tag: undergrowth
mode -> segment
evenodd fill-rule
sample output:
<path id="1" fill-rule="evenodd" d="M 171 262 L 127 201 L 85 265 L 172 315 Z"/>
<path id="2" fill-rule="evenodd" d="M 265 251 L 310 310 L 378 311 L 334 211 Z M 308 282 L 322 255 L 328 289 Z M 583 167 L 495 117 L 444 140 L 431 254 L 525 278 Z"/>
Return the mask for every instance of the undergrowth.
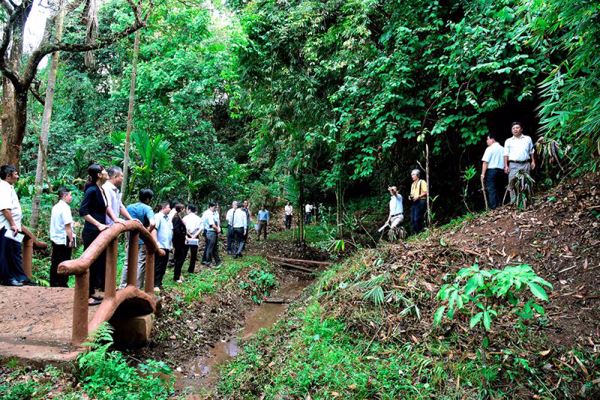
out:
<path id="1" fill-rule="evenodd" d="M 340 399 L 424 399 L 533 398 L 550 399 L 575 397 L 583 393 L 588 398 L 598 391 L 598 386 L 593 383 L 600 378 L 600 356 L 585 351 L 551 347 L 544 335 L 525 328 L 513 331 L 515 337 L 505 336 L 482 357 L 476 336 L 482 332 L 449 328 L 443 331 L 431 330 L 426 333 L 401 333 L 406 329 L 411 332 L 411 325 L 432 326 L 434 304 L 442 305 L 435 300 L 435 294 L 425 290 L 417 284 L 418 265 L 403 274 L 404 279 L 393 281 L 391 273 L 376 274 L 358 258 L 344 264 L 337 264 L 323 274 L 313 287 L 313 296 L 290 311 L 290 315 L 267 331 L 262 331 L 246 344 L 241 355 L 222 368 L 217 394 L 224 399 L 277 399 L 281 398 Z M 390 317 L 399 323 L 390 333 L 385 326 Z M 571 366 L 586 365 L 589 370 L 576 369 Z"/>
<path id="2" fill-rule="evenodd" d="M 183 284 L 179 285 L 165 277 L 165 288 L 181 293 L 183 299 L 187 302 L 191 302 L 200 299 L 202 296 L 212 294 L 229 282 L 235 280 L 244 269 L 250 268 L 268 271 L 270 267 L 268 262 L 264 257 L 258 256 L 246 256 L 240 259 L 226 259 L 219 267 L 207 268 L 203 268 L 195 274 L 188 274 L 186 279 Z"/>

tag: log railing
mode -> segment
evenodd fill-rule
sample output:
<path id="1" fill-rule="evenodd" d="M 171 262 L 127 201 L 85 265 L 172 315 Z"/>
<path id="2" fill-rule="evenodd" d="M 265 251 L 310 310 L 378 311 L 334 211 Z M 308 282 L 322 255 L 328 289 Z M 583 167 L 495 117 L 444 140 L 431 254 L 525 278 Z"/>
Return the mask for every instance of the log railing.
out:
<path id="1" fill-rule="evenodd" d="M 24 226 L 22 226 L 20 231 L 24 234 L 24 238 L 22 244 L 23 270 L 29 279 L 32 279 L 32 264 L 33 252 L 34 248 L 37 249 L 44 249 L 48 247 L 46 243 L 38 241 L 37 237 Z"/>
<path id="2" fill-rule="evenodd" d="M 150 304 L 153 311 L 155 310 L 154 285 L 154 266 L 156 254 L 164 255 L 164 251 L 160 249 L 157 241 L 139 221 L 133 220 L 114 224 L 109 228 L 101 232 L 97 237 L 78 259 L 65 261 L 58 265 L 58 273 L 68 275 L 75 275 L 76 280 L 74 298 L 72 334 L 72 345 L 80 345 L 87 337 L 89 332 L 94 330 L 103 322 L 108 320 L 123 301 L 132 298 L 142 298 Z M 88 325 L 89 273 L 89 268 L 105 249 L 106 254 L 104 298 L 93 318 Z M 120 235 L 129 232 L 127 257 L 128 261 L 127 287 L 117 292 L 116 287 L 116 279 L 118 252 L 118 239 Z M 144 293 L 136 287 L 137 275 L 137 265 L 140 237 L 146 247 L 145 289 Z"/>

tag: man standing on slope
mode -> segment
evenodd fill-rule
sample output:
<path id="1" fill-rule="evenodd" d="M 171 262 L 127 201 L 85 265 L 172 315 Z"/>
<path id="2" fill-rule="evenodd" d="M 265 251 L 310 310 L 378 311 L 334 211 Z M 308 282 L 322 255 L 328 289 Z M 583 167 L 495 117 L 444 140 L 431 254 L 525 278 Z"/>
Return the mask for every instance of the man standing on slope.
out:
<path id="1" fill-rule="evenodd" d="M 387 187 L 391 197 L 389 204 L 389 211 L 388 220 L 386 221 L 386 225 L 389 225 L 390 229 L 393 230 L 399 225 L 403 222 L 404 218 L 403 211 L 403 200 L 401 195 L 399 194 L 396 186 Z"/>
<path id="2" fill-rule="evenodd" d="M 485 182 L 490 208 L 494 209 L 500 206 L 500 196 L 502 192 L 502 187 L 504 160 L 504 148 L 495 140 L 495 136 L 490 133 L 487 137 L 487 147 L 482 158 L 482 168 L 481 177 Z"/>
<path id="3" fill-rule="evenodd" d="M 528 174 L 535 168 L 535 160 L 534 147 L 531 139 L 528 135 L 523 135 L 523 129 L 520 122 L 513 122 L 511 129 L 513 136 L 505 141 L 504 150 L 504 172 L 508 174 L 508 182 L 511 200 L 511 203 L 515 203 L 516 195 L 512 189 L 511 184 L 518 171 L 523 171 Z"/>

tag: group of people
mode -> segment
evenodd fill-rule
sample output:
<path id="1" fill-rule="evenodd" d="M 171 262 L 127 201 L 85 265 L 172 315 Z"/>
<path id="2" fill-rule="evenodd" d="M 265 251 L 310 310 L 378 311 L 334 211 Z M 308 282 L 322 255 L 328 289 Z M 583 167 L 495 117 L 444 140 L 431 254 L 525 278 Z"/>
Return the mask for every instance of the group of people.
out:
<path id="1" fill-rule="evenodd" d="M 504 191 L 504 187 L 505 175 L 508 174 L 508 187 L 512 204 L 515 200 L 516 196 L 511 183 L 520 170 L 528 174 L 535 168 L 535 149 L 531 137 L 523 134 L 523 128 L 520 122 L 513 122 L 511 126 L 512 137 L 508 138 L 505 142 L 504 147 L 497 142 L 497 138 L 491 132 L 487 137 L 487 147 L 482 158 L 482 167 L 481 178 L 485 180 L 486 190 L 490 209 L 494 209 L 502 204 L 501 196 Z"/>
<path id="2" fill-rule="evenodd" d="M 412 182 L 409 197 L 411 204 L 411 217 L 410 222 L 413 233 L 418 234 L 424 229 L 424 217 L 427 206 L 428 186 L 426 181 L 422 179 L 420 170 L 415 169 L 411 171 Z M 403 199 L 396 186 L 389 186 L 388 190 L 390 194 L 389 209 L 388 218 L 384 226 L 395 230 L 404 220 L 404 210 Z"/>
<path id="3" fill-rule="evenodd" d="M 145 188 L 139 191 L 137 202 L 127 206 L 123 204 L 120 189 L 123 179 L 123 170 L 118 167 L 105 168 L 98 164 L 92 164 L 88 169 L 88 178 L 79 210 L 84 223 L 81 235 L 84 249 L 88 248 L 101 232 L 116 223 L 137 219 L 154 237 L 165 254 L 155 259 L 155 291 L 160 291 L 169 261 L 173 262 L 174 272 L 173 280 L 182 283 L 182 268 L 189 252 L 190 258 L 188 273 L 194 273 L 202 236 L 205 240 L 201 263 L 206 266 L 218 266 L 221 262 L 218 251 L 218 237 L 222 230 L 218 204 L 211 202 L 200 217 L 196 205 L 190 204 L 160 202 L 156 214 L 150 205 L 154 197 L 153 190 Z M 32 284 L 23 270 L 23 265 L 20 232 L 25 228 L 21 226 L 22 210 L 14 185 L 19 178 L 16 168 L 10 165 L 3 165 L 0 169 L 0 284 L 12 286 Z M 73 215 L 71 211 L 72 193 L 62 186 L 58 191 L 58 200 L 52 209 L 50 221 L 50 238 L 52 245 L 50 273 L 50 287 L 67 287 L 68 276 L 58 274 L 58 265 L 62 262 L 71 259 L 72 251 L 76 244 Z M 242 257 L 248 237 L 248 229 L 251 219 L 248 201 L 241 202 L 235 201 L 226 215 L 227 225 L 227 252 L 236 258 Z M 105 283 L 105 269 L 106 255 L 104 251 L 90 266 L 89 305 L 100 304 Z M 144 243 L 140 238 L 137 262 L 137 287 L 144 288 L 147 252 Z M 270 212 L 263 206 L 258 212 L 257 231 L 266 240 Z M 126 286 L 129 266 L 126 258 L 120 282 L 121 288 Z"/>
<path id="4" fill-rule="evenodd" d="M 88 248 L 101 232 L 115 223 L 135 219 L 139 220 L 156 238 L 165 255 L 157 257 L 155 265 L 155 287 L 160 290 L 170 257 L 172 255 L 175 282 L 182 282 L 181 270 L 188 253 L 190 257 L 188 273 L 194 273 L 201 241 L 200 236 L 204 237 L 204 249 L 201 262 L 204 266 L 219 265 L 218 238 L 222 230 L 218 205 L 211 202 L 200 217 L 197 207 L 192 204 L 161 202 L 156 215 L 150 206 L 155 193 L 149 189 L 140 190 L 137 202 L 126 207 L 122 202 L 120 189 L 123 179 L 123 171 L 118 167 L 112 167 L 107 170 L 99 164 L 92 164 L 88 169 L 88 180 L 85 186 L 79 214 L 85 221 L 81 235 L 84 249 Z M 504 174 L 508 174 L 511 203 L 516 199 L 510 183 L 520 171 L 530 172 L 535 166 L 534 146 L 530 137 L 523 134 L 523 126 L 518 122 L 513 122 L 511 129 L 513 136 L 505 141 L 504 148 L 491 133 L 487 138 L 487 148 L 482 159 L 483 164 L 481 176 L 485 183 L 490 209 L 500 206 Z M 13 165 L 2 165 L 0 171 L 0 283 L 5 285 L 20 286 L 32 283 L 23 271 L 21 243 L 23 239 L 22 210 L 14 185 L 20 177 Z M 50 286 L 67 286 L 67 277 L 57 273 L 57 268 L 60 263 L 71 258 L 71 254 L 76 242 L 70 205 L 72 198 L 71 192 L 62 186 L 58 191 L 58 201 L 52 209 L 50 225 L 50 239 L 52 243 Z M 246 246 L 251 218 L 248 200 L 242 202 L 234 201 L 226 214 L 227 227 L 227 253 L 237 258 L 241 257 Z M 424 229 L 424 218 L 427 206 L 428 188 L 427 182 L 421 178 L 421 171 L 415 168 L 411 173 L 412 181 L 409 198 L 411 205 L 411 227 L 416 235 Z M 90 304 L 96 304 L 102 299 L 98 292 L 104 289 L 106 253 L 102 253 L 90 267 Z M 389 214 L 385 225 L 393 229 L 404 221 L 404 209 L 403 200 L 396 186 L 390 186 Z M 263 205 L 258 212 L 255 226 L 258 240 L 266 240 L 271 214 Z M 143 288 L 145 275 L 146 253 L 144 243 L 140 239 L 137 266 L 137 286 Z M 285 227 L 290 230 L 292 224 L 293 210 L 292 204 L 288 201 L 284 209 Z M 314 208 L 310 203 L 305 205 L 305 223 L 311 224 Z M 126 262 L 121 279 L 121 285 L 126 286 L 128 266 Z"/>
<path id="5" fill-rule="evenodd" d="M 501 195 L 504 191 L 504 176 L 508 174 L 508 187 L 512 204 L 515 200 L 516 195 L 511 184 L 520 170 L 529 174 L 535 167 L 535 150 L 531 137 L 523 134 L 523 128 L 521 122 L 513 122 L 511 126 L 512 137 L 508 138 L 503 146 L 499 144 L 493 134 L 488 134 L 486 141 L 488 146 L 482 158 L 482 168 L 481 177 L 485 182 L 486 190 L 490 208 L 494 209 L 502 204 Z M 424 228 L 424 217 L 427 206 L 428 186 L 426 181 L 421 178 L 421 170 L 415 169 L 411 173 L 412 182 L 409 199 L 411 203 L 411 224 L 412 232 L 416 234 L 421 232 Z M 395 230 L 404 220 L 404 214 L 403 199 L 396 186 L 389 186 L 388 190 L 390 194 L 389 211 L 388 218 L 384 226 Z"/>

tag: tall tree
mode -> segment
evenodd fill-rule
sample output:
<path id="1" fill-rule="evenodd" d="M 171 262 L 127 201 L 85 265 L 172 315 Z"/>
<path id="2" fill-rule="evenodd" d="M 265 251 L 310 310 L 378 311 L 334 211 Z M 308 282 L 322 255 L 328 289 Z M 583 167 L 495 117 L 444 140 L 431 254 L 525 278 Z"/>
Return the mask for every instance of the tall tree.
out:
<path id="1" fill-rule="evenodd" d="M 41 42 L 38 47 L 29 54 L 23 54 L 24 32 L 25 25 L 30 17 L 34 0 L 23 0 L 18 4 L 11 0 L 3 0 L 1 3 L 3 16 L 2 21 L 2 35 L 0 45 L 0 71 L 3 75 L 2 122 L 2 145 L 0 149 L 0 163 L 19 164 L 22 144 L 26 132 L 28 92 L 35 91 L 32 85 L 36 77 L 38 66 L 44 57 L 57 51 L 76 52 L 87 52 L 105 47 L 145 26 L 149 14 L 152 7 L 152 1 L 138 0 L 136 4 L 133 0 L 127 0 L 132 13 L 132 22 L 121 31 L 108 33 L 97 37 L 91 34 L 89 21 L 97 17 L 93 11 L 97 10 L 95 0 L 74 0 L 62 2 L 61 0 L 48 0 L 48 7 L 51 13 L 47 21 Z M 58 39 L 55 28 L 60 9 L 64 9 L 65 18 L 71 14 L 73 21 L 80 15 L 85 24 L 80 33 L 76 31 L 66 39 Z M 33 93 L 39 98 L 39 94 Z"/>
<path id="2" fill-rule="evenodd" d="M 132 63 L 132 70 L 130 84 L 129 98 L 127 122 L 123 166 L 123 177 L 122 190 L 123 196 L 127 196 L 129 173 L 130 151 L 131 138 L 131 134 L 133 127 L 133 119 L 135 100 L 135 91 L 137 71 L 137 64 L 140 46 L 140 31 L 137 31 L 135 35 Z"/>
<path id="3" fill-rule="evenodd" d="M 56 82 L 56 78 L 58 67 L 60 51 L 52 53 L 50 69 L 48 73 L 48 79 L 42 119 L 42 125 L 39 140 L 35 182 L 35 191 L 32 204 L 32 210 L 30 226 L 33 231 L 37 231 L 39 217 L 40 203 L 40 198 L 43 187 L 43 181 L 46 175 L 47 168 L 48 140 Z M 56 37 L 58 41 L 62 40 L 64 13 L 64 9 L 61 9 L 56 20 Z"/>

